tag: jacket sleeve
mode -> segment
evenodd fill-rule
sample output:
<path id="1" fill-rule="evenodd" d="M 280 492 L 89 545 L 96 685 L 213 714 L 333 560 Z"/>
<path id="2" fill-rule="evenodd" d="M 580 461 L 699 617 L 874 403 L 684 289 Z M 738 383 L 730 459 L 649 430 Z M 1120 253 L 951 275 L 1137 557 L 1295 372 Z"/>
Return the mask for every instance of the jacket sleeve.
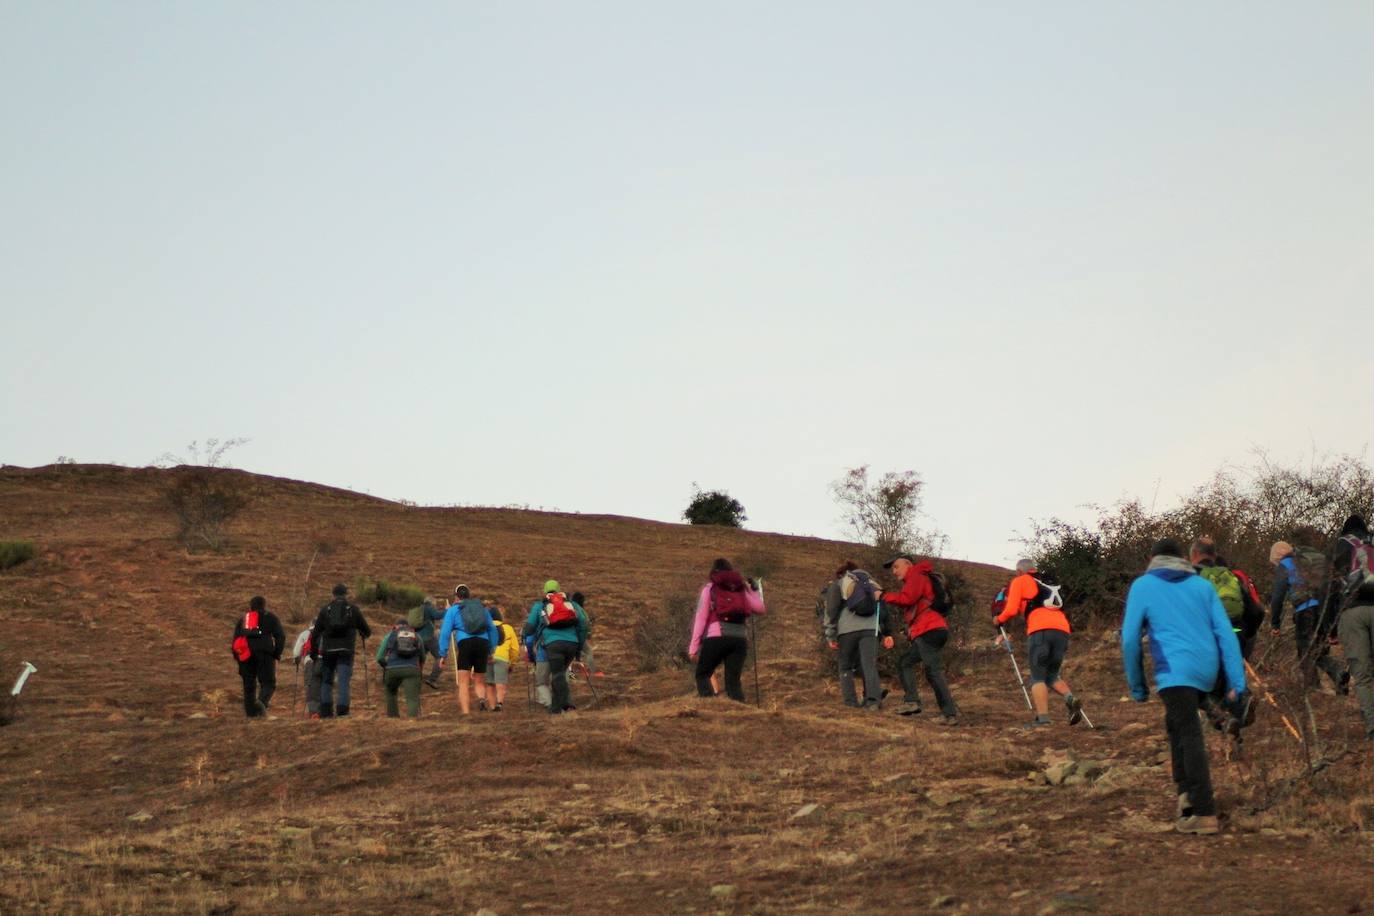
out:
<path id="1" fill-rule="evenodd" d="M 438 649 L 438 655 L 440 659 L 446 659 L 448 651 L 450 639 L 454 625 L 454 608 L 458 607 L 454 605 L 444 615 L 439 636 Z"/>
<path id="2" fill-rule="evenodd" d="M 531 636 L 538 632 L 540 622 L 539 618 L 540 602 L 536 601 L 531 607 L 522 631 L 522 635 Z"/>
<path id="3" fill-rule="evenodd" d="M 1242 586 L 1241 590 L 1243 607 L 1241 620 L 1242 634 L 1248 639 L 1253 637 L 1261 626 L 1266 615 L 1265 607 L 1256 600 L 1253 584 L 1247 577 L 1241 580 Z"/>
<path id="4" fill-rule="evenodd" d="M 389 645 L 392 639 L 394 634 L 388 634 L 381 642 L 375 655 L 375 661 L 381 666 L 385 666 L 385 660 Z"/>
<path id="5" fill-rule="evenodd" d="M 579 606 L 574 605 L 577 610 L 577 623 L 579 654 L 586 644 L 589 638 L 590 632 L 590 624 L 584 610 Z"/>
<path id="6" fill-rule="evenodd" d="M 280 661 L 286 645 L 286 635 L 280 620 L 276 615 L 272 615 L 271 619 L 272 623 L 272 629 L 273 655 L 274 659 Z"/>
<path id="7" fill-rule="evenodd" d="M 1273 629 L 1280 629 L 1282 624 L 1284 604 L 1289 588 L 1289 581 L 1286 569 L 1281 562 L 1275 566 L 1275 579 L 1270 601 L 1271 625 Z"/>
<path id="8" fill-rule="evenodd" d="M 1245 671 L 1238 640 L 1224 608 L 1215 590 L 1209 589 L 1209 610 L 1211 627 L 1219 648 L 1228 686 L 1239 694 L 1246 689 Z"/>
<path id="9" fill-rule="evenodd" d="M 701 590 L 693 620 L 692 635 L 689 643 L 688 654 L 695 655 L 700 652 L 702 641 L 707 629 L 709 605 L 710 586 L 708 585 Z"/>
<path id="10" fill-rule="evenodd" d="M 309 638 L 310 652 L 311 659 L 317 659 L 321 653 L 321 645 L 323 625 L 323 610 L 321 610 L 311 628 L 311 634 Z"/>
<path id="11" fill-rule="evenodd" d="M 494 654 L 501 644 L 501 633 L 489 611 L 487 617 L 487 637 L 489 645 L 489 655 Z"/>
<path id="12" fill-rule="evenodd" d="M 837 632 L 839 616 L 843 605 L 842 595 L 839 581 L 835 580 L 826 588 L 823 624 L 823 635 L 829 640 L 833 640 Z"/>
<path id="13" fill-rule="evenodd" d="M 762 615 L 766 613 L 766 610 L 762 594 L 756 589 L 751 587 L 746 587 L 745 591 L 748 613 L 755 615 Z"/>
<path id="14" fill-rule="evenodd" d="M 1132 699 L 1143 701 L 1148 698 L 1148 690 L 1145 683 L 1141 645 L 1141 634 L 1146 615 L 1145 604 L 1138 581 L 1132 585 L 1128 594 L 1121 633 L 1121 644 L 1125 674 Z"/>
<path id="15" fill-rule="evenodd" d="M 355 607 L 355 623 L 356 627 L 361 634 L 364 641 L 372 636 L 372 631 L 364 617 L 360 609 Z"/>
<path id="16" fill-rule="evenodd" d="M 997 616 L 996 621 L 999 626 L 1004 624 L 1023 613 L 1026 606 L 1034 595 L 1025 594 L 1027 585 L 1026 579 L 1031 578 L 1023 575 L 1014 579 L 1007 589 L 1005 605 L 1001 614 Z"/>
<path id="17" fill-rule="evenodd" d="M 882 600 L 903 608 L 912 609 L 916 607 L 923 598 L 928 599 L 933 598 L 933 589 L 927 576 L 921 573 L 910 572 L 905 580 L 901 589 L 895 592 L 883 592 Z"/>

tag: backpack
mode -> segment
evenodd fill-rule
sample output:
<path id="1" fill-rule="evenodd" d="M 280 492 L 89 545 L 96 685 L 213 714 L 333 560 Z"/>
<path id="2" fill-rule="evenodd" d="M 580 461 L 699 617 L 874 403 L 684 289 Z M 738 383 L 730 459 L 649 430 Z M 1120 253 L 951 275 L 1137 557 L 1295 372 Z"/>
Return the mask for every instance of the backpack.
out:
<path id="1" fill-rule="evenodd" d="M 331 602 L 324 610 L 325 635 L 333 637 L 341 637 L 346 636 L 353 630 L 353 607 L 347 602 L 340 599 Z"/>
<path id="2" fill-rule="evenodd" d="M 393 642 L 393 649 L 398 657 L 407 659 L 416 657 L 420 650 L 420 640 L 414 628 L 408 625 L 396 627 Z"/>
<path id="3" fill-rule="evenodd" d="M 259 612 L 250 610 L 245 615 L 243 623 L 243 628 L 245 636 L 255 637 L 263 635 L 261 629 L 261 616 Z"/>
<path id="4" fill-rule="evenodd" d="M 1345 575 L 1345 587 L 1348 592 L 1353 592 L 1363 588 L 1374 587 L 1374 543 L 1354 536 L 1347 536 L 1342 539 L 1351 545 L 1351 568 Z"/>
<path id="5" fill-rule="evenodd" d="M 858 617 L 871 617 L 876 613 L 878 604 L 876 586 L 866 572 L 856 570 L 845 573 L 841 580 L 840 587 L 841 596 L 844 600 L 843 609 Z"/>
<path id="6" fill-rule="evenodd" d="M 410 627 L 417 629 L 424 626 L 426 622 L 425 607 L 423 604 L 412 608 L 407 612 L 407 622 Z"/>
<path id="7" fill-rule="evenodd" d="M 712 614 L 722 622 L 734 624 L 742 623 L 748 615 L 750 610 L 745 583 L 738 571 L 728 570 L 713 573 L 710 597 Z"/>
<path id="8" fill-rule="evenodd" d="M 1231 570 L 1219 565 L 1201 566 L 1197 573 L 1209 582 L 1216 591 L 1228 618 L 1234 627 L 1240 624 L 1244 611 L 1244 601 L 1241 581 Z"/>
<path id="9" fill-rule="evenodd" d="M 558 592 L 546 593 L 542 613 L 545 629 L 567 629 L 575 627 L 578 621 L 577 613 L 573 606 L 564 593 Z"/>
<path id="10" fill-rule="evenodd" d="M 1045 579 L 1036 576 L 1034 580 L 1038 587 L 1037 595 L 1027 603 L 1025 610 L 1028 619 L 1030 611 L 1042 608 L 1062 609 L 1064 605 L 1062 594 L 1062 586 L 1052 580 L 1044 581 L 1051 578 L 1046 575 Z"/>
<path id="11" fill-rule="evenodd" d="M 1325 553 L 1313 547 L 1296 547 L 1292 556 L 1297 572 L 1297 581 L 1292 583 L 1295 608 L 1306 602 L 1324 600 L 1330 579 L 1331 563 Z"/>
<path id="12" fill-rule="evenodd" d="M 954 609 L 951 597 L 941 574 L 933 571 L 927 574 L 932 586 L 933 595 L 929 608 L 943 615 L 949 615 Z"/>
<path id="13" fill-rule="evenodd" d="M 478 600 L 474 598 L 466 598 L 459 605 L 461 628 L 468 637 L 486 637 L 489 617 L 485 606 Z"/>

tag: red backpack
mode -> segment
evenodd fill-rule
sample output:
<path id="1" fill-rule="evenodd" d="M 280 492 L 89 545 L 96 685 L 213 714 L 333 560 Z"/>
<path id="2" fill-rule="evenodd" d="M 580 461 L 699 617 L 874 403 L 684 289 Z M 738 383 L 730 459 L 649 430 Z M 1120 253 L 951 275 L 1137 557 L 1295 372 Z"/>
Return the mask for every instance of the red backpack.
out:
<path id="1" fill-rule="evenodd" d="M 554 629 L 565 629 L 575 627 L 578 621 L 576 610 L 564 593 L 558 592 L 546 593 L 543 610 L 543 615 L 545 628 Z"/>
<path id="2" fill-rule="evenodd" d="M 717 620 L 727 623 L 740 623 L 747 617 L 751 610 L 743 577 L 736 570 L 725 570 L 712 573 L 710 598 L 711 604 L 711 612 Z"/>
<path id="3" fill-rule="evenodd" d="M 250 610 L 245 615 L 242 626 L 245 635 L 238 636 L 232 643 L 232 649 L 237 659 L 241 662 L 247 662 L 252 655 L 247 636 L 261 636 L 260 623 L 260 616 L 258 612 Z"/>

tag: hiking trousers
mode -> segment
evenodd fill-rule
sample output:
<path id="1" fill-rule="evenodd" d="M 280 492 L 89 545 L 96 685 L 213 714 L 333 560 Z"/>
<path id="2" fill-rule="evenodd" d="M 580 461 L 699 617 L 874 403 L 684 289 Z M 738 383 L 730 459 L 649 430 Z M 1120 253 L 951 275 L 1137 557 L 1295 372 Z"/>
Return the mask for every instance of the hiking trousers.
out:
<path id="1" fill-rule="evenodd" d="M 437 633 L 431 633 L 424 641 L 425 649 L 431 660 L 431 669 L 427 677 L 428 680 L 434 683 L 438 682 L 441 674 L 440 661 L 438 650 L 439 646 Z"/>
<path id="2" fill-rule="evenodd" d="M 855 706 L 859 704 L 856 691 L 855 677 L 861 675 L 864 687 L 864 702 L 877 703 L 881 701 L 881 685 L 877 662 L 877 637 L 875 633 L 866 630 L 839 634 L 838 639 L 838 674 L 843 701 L 846 705 Z"/>
<path id="3" fill-rule="evenodd" d="M 748 641 L 746 637 L 736 636 L 719 636 L 705 638 L 701 643 L 695 675 L 699 696 L 710 697 L 715 696 L 710 677 L 723 662 L 725 671 L 725 692 L 730 699 L 745 703 L 742 681 L 742 674 L 748 654 Z"/>
<path id="4" fill-rule="evenodd" d="M 321 708 L 320 713 L 322 717 L 329 717 L 348 714 L 350 695 L 350 686 L 353 663 L 352 654 L 337 653 L 324 655 L 321 659 Z"/>
<path id="5" fill-rule="evenodd" d="M 320 711 L 320 703 L 322 683 L 322 663 L 307 657 L 303 663 L 303 677 L 305 684 L 306 704 L 308 713 L 318 715 Z"/>
<path id="6" fill-rule="evenodd" d="M 552 705 L 552 697 L 549 661 L 536 661 L 534 678 L 536 703 L 547 708 Z"/>
<path id="7" fill-rule="evenodd" d="M 414 719 L 420 716 L 420 690 L 421 672 L 419 667 L 388 667 L 385 672 L 383 682 L 386 699 L 386 713 L 388 717 L 399 717 L 398 700 L 398 691 L 403 691 L 408 715 Z"/>
<path id="8" fill-rule="evenodd" d="M 264 715 L 276 688 L 275 660 L 271 655 L 254 653 L 246 662 L 239 662 L 239 673 L 242 680 L 245 713 L 249 718 Z"/>
<path id="9" fill-rule="evenodd" d="M 1317 670 L 1324 671 L 1337 687 L 1345 671 L 1342 665 L 1330 655 L 1330 648 L 1325 635 L 1316 633 L 1319 611 L 1316 606 L 1308 610 L 1294 615 L 1296 651 L 1300 661 L 1304 660 L 1302 666 L 1310 684 L 1315 686 L 1318 679 Z M 1315 640 L 1317 645 L 1313 646 Z"/>
<path id="10" fill-rule="evenodd" d="M 1165 724 L 1171 752 L 1173 776 L 1179 793 L 1187 793 L 1195 816 L 1215 816 L 1216 810 L 1207 757 L 1198 711 L 1204 700 L 1203 692 L 1191 687 L 1169 687 L 1158 690 L 1158 694 L 1165 707 Z"/>
<path id="11" fill-rule="evenodd" d="M 1346 609 L 1340 617 L 1338 635 L 1348 664 L 1354 691 L 1358 700 L 1366 731 L 1374 735 L 1374 606 L 1358 605 Z"/>
<path id="12" fill-rule="evenodd" d="M 572 706 L 567 674 L 568 668 L 578 655 L 578 643 L 560 640 L 546 643 L 544 648 L 548 660 L 552 692 L 550 713 L 560 713 Z"/>
<path id="13" fill-rule="evenodd" d="M 958 713 L 942 670 L 942 651 L 948 640 L 948 629 L 937 629 L 925 633 L 913 640 L 899 660 L 899 675 L 904 691 L 904 702 L 920 706 L 920 697 L 917 685 L 916 670 L 918 665 L 924 667 L 927 680 L 933 692 L 942 715 L 955 717 Z"/>

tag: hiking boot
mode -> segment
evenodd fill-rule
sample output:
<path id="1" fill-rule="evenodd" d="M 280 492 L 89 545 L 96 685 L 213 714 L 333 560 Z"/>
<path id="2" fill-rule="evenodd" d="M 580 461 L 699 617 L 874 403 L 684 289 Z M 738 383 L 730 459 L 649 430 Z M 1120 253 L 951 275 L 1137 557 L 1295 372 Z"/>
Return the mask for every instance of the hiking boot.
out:
<path id="1" fill-rule="evenodd" d="M 867 712 L 875 712 L 881 710 L 881 701 L 877 700 L 866 700 L 860 707 L 861 710 Z"/>
<path id="2" fill-rule="evenodd" d="M 919 702 L 905 702 L 898 710 L 898 714 L 905 716 L 920 714 L 923 708 Z"/>
<path id="3" fill-rule="evenodd" d="M 853 701 L 846 700 L 843 705 L 850 708 L 858 708 L 861 704 L 857 700 Z"/>
<path id="4" fill-rule="evenodd" d="M 1032 720 L 1022 727 L 1025 729 L 1030 730 L 1051 725 L 1051 720 L 1046 716 L 1038 715 Z"/>
<path id="5" fill-rule="evenodd" d="M 1179 821 L 1192 816 L 1192 807 L 1190 798 L 1188 792 L 1180 792 L 1178 796 L 1177 805 L 1177 817 Z"/>
<path id="6" fill-rule="evenodd" d="M 939 724 L 946 726 L 955 726 L 959 725 L 959 720 L 957 715 L 943 715 Z"/>
<path id="7" fill-rule="evenodd" d="M 1351 673 L 1347 670 L 1341 673 L 1337 690 L 1340 696 L 1348 696 L 1350 691 L 1349 685 L 1351 680 Z"/>
<path id="8" fill-rule="evenodd" d="M 487 702 L 485 698 L 479 698 L 477 705 L 479 712 L 483 712 L 487 711 Z"/>
<path id="9" fill-rule="evenodd" d="M 1177 819 L 1175 826 L 1175 830 L 1180 833 L 1198 835 L 1214 835 L 1220 832 L 1217 816 L 1190 815 Z"/>
<path id="10" fill-rule="evenodd" d="M 1239 743 L 1243 725 L 1242 720 L 1234 716 L 1229 716 L 1226 721 L 1223 729 L 1224 733 L 1234 739 Z"/>
<path id="11" fill-rule="evenodd" d="M 335 717 L 337 718 L 348 717 L 350 706 L 338 706 L 335 710 Z"/>
<path id="12" fill-rule="evenodd" d="M 499 712 L 503 711 L 503 703 L 497 703 L 493 708 L 492 712 Z"/>
<path id="13" fill-rule="evenodd" d="M 309 719 L 313 721 L 317 721 L 321 719 L 321 713 L 309 713 Z"/>
<path id="14" fill-rule="evenodd" d="M 1081 701 L 1076 698 L 1073 694 L 1069 694 L 1065 698 L 1066 707 L 1068 712 L 1068 725 L 1072 726 L 1077 724 L 1083 720 L 1082 706 Z"/>
<path id="15" fill-rule="evenodd" d="M 425 677 L 422 682 L 429 687 L 436 690 L 440 689 L 440 685 L 437 678 L 431 678 Z"/>

